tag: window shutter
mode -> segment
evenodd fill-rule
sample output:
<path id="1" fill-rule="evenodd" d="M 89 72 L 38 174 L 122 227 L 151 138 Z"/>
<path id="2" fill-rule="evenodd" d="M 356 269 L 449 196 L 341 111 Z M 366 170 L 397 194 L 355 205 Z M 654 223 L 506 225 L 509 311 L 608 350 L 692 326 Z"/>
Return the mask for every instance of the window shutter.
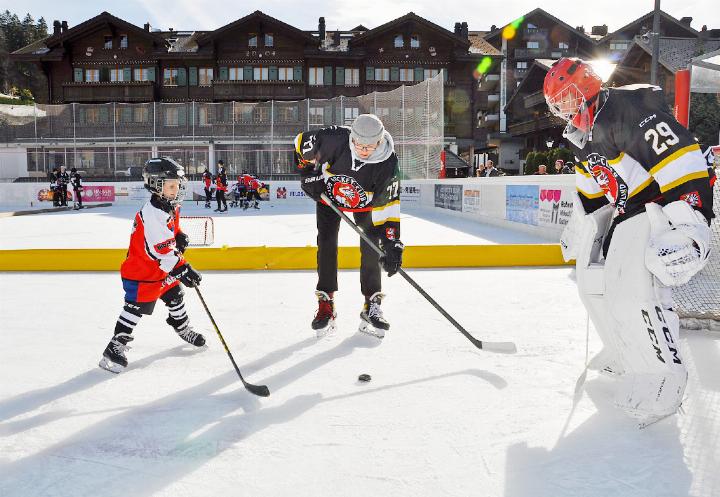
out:
<path id="1" fill-rule="evenodd" d="M 333 70 L 332 66 L 325 66 L 324 69 L 324 80 L 323 85 L 332 85 Z"/>
<path id="2" fill-rule="evenodd" d="M 335 76 L 335 84 L 344 86 L 345 82 L 345 71 L 344 67 L 336 67 Z"/>
<path id="3" fill-rule="evenodd" d="M 278 67 L 276 66 L 270 66 L 269 69 L 269 80 L 273 81 L 277 81 L 278 79 Z"/>
<path id="4" fill-rule="evenodd" d="M 226 124 L 231 124 L 232 122 L 231 118 L 232 108 L 232 103 L 228 103 L 224 105 L 223 110 L 223 123 Z"/>
<path id="5" fill-rule="evenodd" d="M 74 74 L 73 81 L 76 82 L 83 82 L 83 69 L 81 68 L 74 68 Z"/>
<path id="6" fill-rule="evenodd" d="M 102 82 L 109 82 L 110 80 L 110 72 L 109 68 L 105 67 L 100 69 L 100 73 L 99 74 L 101 83 Z"/>
<path id="7" fill-rule="evenodd" d="M 251 66 L 244 66 L 243 79 L 246 81 L 252 81 L 254 76 L 253 71 L 253 67 Z"/>
<path id="8" fill-rule="evenodd" d="M 228 67 L 222 65 L 219 69 L 219 79 L 225 81 L 229 80 L 228 71 Z"/>
<path id="9" fill-rule="evenodd" d="M 399 68 L 397 67 L 391 67 L 390 70 L 390 80 L 393 81 L 399 81 Z"/>
<path id="10" fill-rule="evenodd" d="M 443 79 L 444 83 L 447 83 L 448 81 L 448 71 L 445 67 L 443 70 L 442 68 L 443 75 Z"/>
<path id="11" fill-rule="evenodd" d="M 76 110 L 78 110 L 77 115 L 77 119 L 80 124 L 85 124 L 86 122 L 86 112 L 84 108 L 80 107 Z"/>
<path id="12" fill-rule="evenodd" d="M 178 126 L 182 126 L 186 125 L 186 117 L 187 111 L 185 105 L 181 105 L 178 109 Z"/>
<path id="13" fill-rule="evenodd" d="M 198 68 L 196 67 L 189 67 L 189 78 L 188 78 L 190 87 L 191 86 L 197 86 L 198 84 Z"/>
<path id="14" fill-rule="evenodd" d="M 130 123 L 132 120 L 132 108 L 129 106 L 123 106 L 121 110 L 121 119 L 123 123 Z"/>
<path id="15" fill-rule="evenodd" d="M 423 81 L 424 77 L 424 69 L 421 67 L 416 67 L 414 70 L 414 81 L 417 82 Z"/>
<path id="16" fill-rule="evenodd" d="M 177 71 L 177 85 L 180 86 L 186 86 L 187 84 L 187 72 L 185 68 L 178 68 Z"/>
<path id="17" fill-rule="evenodd" d="M 366 67 L 366 78 L 365 76 L 366 81 L 372 81 L 376 78 L 375 77 L 374 71 L 375 71 L 374 67 Z"/>
<path id="18" fill-rule="evenodd" d="M 155 67 L 150 67 L 146 70 L 148 70 L 148 80 L 154 82 L 155 80 Z"/>
<path id="19" fill-rule="evenodd" d="M 99 110 L 99 116 L 100 124 L 106 124 L 110 122 L 109 118 L 109 114 L 108 107 L 106 106 L 101 106 Z"/>
<path id="20" fill-rule="evenodd" d="M 123 80 L 126 82 L 132 81 L 132 72 L 130 67 L 124 67 L 123 70 Z"/>
<path id="21" fill-rule="evenodd" d="M 301 66 L 295 66 L 293 70 L 293 80 L 296 81 L 302 81 L 303 79 L 303 67 Z"/>

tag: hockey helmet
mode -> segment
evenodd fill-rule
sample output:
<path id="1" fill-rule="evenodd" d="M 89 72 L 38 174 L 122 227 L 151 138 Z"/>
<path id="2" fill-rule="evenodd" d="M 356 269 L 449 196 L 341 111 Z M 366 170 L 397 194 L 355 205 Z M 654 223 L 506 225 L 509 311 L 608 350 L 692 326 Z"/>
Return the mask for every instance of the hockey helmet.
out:
<path id="1" fill-rule="evenodd" d="M 153 158 L 147 161 L 143 170 L 143 178 L 145 188 L 173 206 L 180 205 L 185 195 L 187 179 L 185 175 L 183 167 L 169 157 L 162 157 L 160 158 Z M 175 180 L 179 180 L 179 191 L 174 199 L 167 198 L 163 194 L 163 182 L 170 179 Z"/>
<path id="2" fill-rule="evenodd" d="M 602 81 L 589 64 L 578 58 L 562 58 L 553 64 L 545 77 L 543 90 L 546 101 L 551 113 L 567 122 L 563 136 L 582 149 L 588 139 L 594 118 L 594 104 L 601 89 Z"/>

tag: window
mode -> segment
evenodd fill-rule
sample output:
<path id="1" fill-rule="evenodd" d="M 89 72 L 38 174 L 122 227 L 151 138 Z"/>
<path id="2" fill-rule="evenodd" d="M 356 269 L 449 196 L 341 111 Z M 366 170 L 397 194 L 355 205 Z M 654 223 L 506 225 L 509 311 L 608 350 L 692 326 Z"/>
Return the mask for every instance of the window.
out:
<path id="1" fill-rule="evenodd" d="M 261 67 L 254 67 L 253 70 L 254 77 L 252 78 L 256 81 L 266 81 L 270 78 L 269 77 L 268 67 L 264 67 L 260 66 Z"/>
<path id="2" fill-rule="evenodd" d="M 627 50 L 628 46 L 628 43 L 624 42 L 613 42 L 615 43 L 610 43 L 610 50 Z"/>
<path id="3" fill-rule="evenodd" d="M 324 75 L 324 71 L 323 67 L 309 67 L 309 84 L 312 86 L 319 86 L 323 85 Z"/>
<path id="4" fill-rule="evenodd" d="M 120 49 L 127 49 L 128 47 L 128 36 L 125 34 L 124 34 L 120 36 Z"/>
<path id="5" fill-rule="evenodd" d="M 359 68 L 345 68 L 345 86 L 359 86 Z"/>
<path id="6" fill-rule="evenodd" d="M 213 79 L 213 68 L 198 68 L 198 82 L 200 86 L 211 86 Z"/>
<path id="7" fill-rule="evenodd" d="M 424 79 L 429 79 L 434 77 L 438 75 L 439 73 L 439 69 L 425 69 L 424 72 Z"/>
<path id="8" fill-rule="evenodd" d="M 414 80 L 414 69 L 410 68 L 400 68 L 400 81 L 405 82 L 413 82 Z"/>
<path id="9" fill-rule="evenodd" d="M 359 114 L 359 108 L 355 107 L 346 107 L 344 110 L 344 120 L 346 125 L 350 125 Z"/>
<path id="10" fill-rule="evenodd" d="M 519 61 L 516 63 L 517 69 L 527 69 L 528 66 L 526 65 L 529 64 L 525 61 Z"/>
<path id="11" fill-rule="evenodd" d="M 206 105 L 200 105 L 197 110 L 198 110 L 198 121 L 200 126 L 206 126 L 210 125 L 210 108 Z"/>
<path id="12" fill-rule="evenodd" d="M 410 40 L 410 47 L 413 48 L 419 48 L 420 46 L 420 39 L 419 35 L 411 35 Z"/>
<path id="13" fill-rule="evenodd" d="M 149 72 L 147 68 L 143 68 L 141 67 L 139 68 L 135 68 L 134 71 L 134 80 L 137 81 L 149 81 Z"/>
<path id="14" fill-rule="evenodd" d="M 388 68 L 376 68 L 375 71 L 375 80 L 378 81 L 389 81 L 390 79 L 390 69 Z"/>
<path id="15" fill-rule="evenodd" d="M 569 44 L 566 42 L 559 42 L 558 44 L 558 48 L 561 49 L 567 49 L 569 48 Z"/>
<path id="16" fill-rule="evenodd" d="M 149 108 L 145 106 L 133 106 L 133 122 L 138 123 L 149 123 Z"/>
<path id="17" fill-rule="evenodd" d="M 244 78 L 244 71 L 243 67 L 230 67 L 229 70 L 229 80 L 232 81 L 242 81 Z"/>
<path id="18" fill-rule="evenodd" d="M 297 107 L 294 106 L 288 107 L 283 106 L 278 108 L 276 105 L 277 120 L 280 122 L 290 123 L 298 120 L 297 117 Z"/>
<path id="19" fill-rule="evenodd" d="M 403 35 L 399 34 L 397 34 L 394 39 L 394 47 L 397 48 L 403 48 L 404 46 L 404 40 Z"/>
<path id="20" fill-rule="evenodd" d="M 105 35 L 104 38 L 104 44 L 103 48 L 106 49 L 111 49 L 113 48 L 112 37 L 111 35 Z"/>
<path id="21" fill-rule="evenodd" d="M 115 67 L 117 68 L 111 68 L 110 71 L 110 81 L 113 82 L 123 82 L 124 80 L 124 70 L 123 68 L 119 68 Z"/>
<path id="22" fill-rule="evenodd" d="M 274 45 L 274 35 L 271 33 L 266 33 L 264 36 L 264 46 L 267 47 L 273 47 Z"/>
<path id="23" fill-rule="evenodd" d="M 85 123 L 90 124 L 95 124 L 100 123 L 100 109 L 96 107 L 89 107 L 84 109 Z"/>
<path id="24" fill-rule="evenodd" d="M 264 105 L 262 106 L 255 106 L 252 111 L 253 121 L 260 123 L 270 123 L 270 107 Z"/>
<path id="25" fill-rule="evenodd" d="M 179 120 L 179 111 L 178 107 L 165 106 L 164 111 L 164 122 L 165 126 L 178 126 Z"/>
<path id="26" fill-rule="evenodd" d="M 293 79 L 293 68 L 291 67 L 280 67 L 278 70 L 278 79 L 281 81 L 292 81 Z"/>
<path id="27" fill-rule="evenodd" d="M 164 71 L 163 84 L 166 86 L 177 86 L 178 69 L 174 68 L 165 68 Z"/>
<path id="28" fill-rule="evenodd" d="M 248 37 L 248 46 L 251 47 L 257 47 L 258 45 L 258 39 L 257 34 L 253 33 L 250 33 Z"/>
<path id="29" fill-rule="evenodd" d="M 537 41 L 528 41 L 527 44 L 527 48 L 530 49 L 539 49 L 539 42 Z"/>
<path id="30" fill-rule="evenodd" d="M 308 110 L 310 110 L 310 125 L 324 125 L 324 107 L 312 107 Z"/>
<path id="31" fill-rule="evenodd" d="M 376 112 L 375 115 L 381 118 L 384 117 L 389 117 L 390 113 L 390 109 L 386 107 L 378 107 Z"/>
<path id="32" fill-rule="evenodd" d="M 85 72 L 85 81 L 88 82 L 99 82 L 99 69 L 86 69 Z"/>

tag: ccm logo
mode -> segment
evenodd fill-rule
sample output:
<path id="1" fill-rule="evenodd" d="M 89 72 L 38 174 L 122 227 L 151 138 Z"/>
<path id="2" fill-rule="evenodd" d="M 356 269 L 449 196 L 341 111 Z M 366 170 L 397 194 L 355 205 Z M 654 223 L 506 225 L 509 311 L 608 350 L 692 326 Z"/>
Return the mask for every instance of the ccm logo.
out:
<path id="1" fill-rule="evenodd" d="M 656 118 L 656 114 L 654 114 L 649 116 L 640 123 L 639 126 L 641 128 L 652 120 Z"/>

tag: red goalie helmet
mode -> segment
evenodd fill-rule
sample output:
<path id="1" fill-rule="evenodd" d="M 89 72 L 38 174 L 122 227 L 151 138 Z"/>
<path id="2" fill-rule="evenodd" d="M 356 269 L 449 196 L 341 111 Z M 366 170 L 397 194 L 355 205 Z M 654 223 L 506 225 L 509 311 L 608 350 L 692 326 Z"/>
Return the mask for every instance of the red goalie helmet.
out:
<path id="1" fill-rule="evenodd" d="M 568 139 L 581 148 L 584 147 L 592 125 L 594 116 L 593 105 L 601 89 L 602 81 L 589 64 L 577 58 L 563 58 L 556 62 L 549 70 L 544 81 L 544 94 L 549 108 L 552 114 L 565 120 L 568 124 L 563 134 Z"/>

